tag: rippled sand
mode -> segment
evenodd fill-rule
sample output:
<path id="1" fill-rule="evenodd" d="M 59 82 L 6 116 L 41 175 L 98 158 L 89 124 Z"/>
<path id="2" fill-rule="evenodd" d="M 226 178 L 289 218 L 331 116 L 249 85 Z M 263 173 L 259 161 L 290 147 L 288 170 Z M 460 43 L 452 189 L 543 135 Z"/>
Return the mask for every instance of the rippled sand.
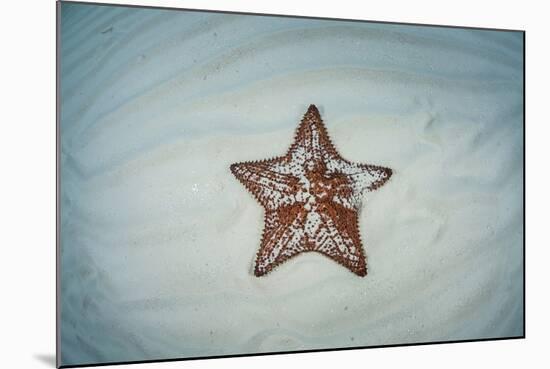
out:
<path id="1" fill-rule="evenodd" d="M 143 360 L 261 352 L 516 336 L 523 334 L 522 66 L 522 34 L 514 33 L 206 13 L 64 4 L 62 8 L 61 67 L 61 364 Z M 359 225 L 368 258 L 368 276 L 360 278 L 330 260 L 314 253 L 300 255 L 261 279 L 253 276 L 252 269 L 263 226 L 263 210 L 229 171 L 230 163 L 279 156 L 287 150 L 303 113 L 312 102 L 318 106 L 338 151 L 352 161 L 392 167 L 394 177 L 382 188 L 365 196 Z"/>

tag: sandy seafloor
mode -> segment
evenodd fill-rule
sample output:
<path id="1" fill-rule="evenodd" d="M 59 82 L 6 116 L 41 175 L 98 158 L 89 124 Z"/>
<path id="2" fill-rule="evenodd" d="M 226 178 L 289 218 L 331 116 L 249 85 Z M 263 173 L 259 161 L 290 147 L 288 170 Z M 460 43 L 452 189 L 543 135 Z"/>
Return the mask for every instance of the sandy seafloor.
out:
<path id="1" fill-rule="evenodd" d="M 63 4 L 61 20 L 61 183 L 60 324 L 61 364 L 142 360 L 516 336 L 523 335 L 523 66 L 521 33 L 189 12 Z M 359 227 L 368 257 L 368 275 L 362 279 L 327 258 L 313 253 L 303 254 L 282 265 L 266 277 L 256 278 L 251 273 L 263 226 L 263 209 L 229 172 L 230 163 L 283 155 L 291 143 L 297 124 L 311 102 L 318 106 L 338 151 L 351 161 L 392 167 L 394 177 L 379 190 L 365 195 Z"/>

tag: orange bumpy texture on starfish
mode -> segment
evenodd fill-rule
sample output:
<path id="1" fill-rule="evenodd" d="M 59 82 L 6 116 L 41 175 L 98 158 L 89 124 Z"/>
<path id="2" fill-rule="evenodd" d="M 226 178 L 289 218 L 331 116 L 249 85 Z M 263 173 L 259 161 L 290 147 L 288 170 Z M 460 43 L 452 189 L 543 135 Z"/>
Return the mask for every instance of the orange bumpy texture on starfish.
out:
<path id="1" fill-rule="evenodd" d="M 367 275 L 366 260 L 359 233 L 358 218 L 362 195 L 366 191 L 372 191 L 383 185 L 392 175 L 392 169 L 374 165 L 352 163 L 341 157 L 331 142 L 316 106 L 311 104 L 299 125 L 294 142 L 285 156 L 264 160 L 231 164 L 230 169 L 235 176 L 254 196 L 265 209 L 265 225 L 260 248 L 257 254 L 255 265 L 255 276 L 261 276 L 271 271 L 281 263 L 302 252 L 315 251 L 327 256 L 360 276 Z"/>

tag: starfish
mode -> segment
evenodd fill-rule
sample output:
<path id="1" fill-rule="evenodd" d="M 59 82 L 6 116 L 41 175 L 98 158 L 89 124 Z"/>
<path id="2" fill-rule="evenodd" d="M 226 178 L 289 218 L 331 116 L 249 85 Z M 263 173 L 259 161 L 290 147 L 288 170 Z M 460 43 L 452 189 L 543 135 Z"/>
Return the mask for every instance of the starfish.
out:
<path id="1" fill-rule="evenodd" d="M 286 155 L 266 160 L 244 162 L 232 164 L 230 169 L 234 176 L 250 191 L 265 210 L 265 225 L 259 250 L 256 256 L 254 274 L 258 277 L 270 272 L 277 266 L 300 253 L 314 251 L 327 256 L 361 277 L 367 274 L 366 260 L 359 233 L 358 218 L 362 195 L 366 191 L 373 191 L 383 185 L 392 175 L 391 169 L 375 165 L 353 163 L 341 157 L 332 144 L 318 110 L 315 105 L 310 105 L 299 125 L 295 138 Z"/>

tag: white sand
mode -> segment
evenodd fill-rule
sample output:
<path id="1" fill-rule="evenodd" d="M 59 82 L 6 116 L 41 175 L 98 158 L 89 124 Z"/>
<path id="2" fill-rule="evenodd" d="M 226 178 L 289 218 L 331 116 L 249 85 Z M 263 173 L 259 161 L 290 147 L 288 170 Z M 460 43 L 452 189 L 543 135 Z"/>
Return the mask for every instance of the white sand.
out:
<path id="1" fill-rule="evenodd" d="M 61 247 L 61 336 L 62 364 L 153 359 L 514 336 L 523 334 L 522 223 L 522 36 L 515 33 L 305 20 L 72 5 L 63 5 L 62 28 Z M 359 224 L 368 259 L 369 274 L 362 279 L 327 258 L 312 253 L 300 255 L 261 279 L 253 276 L 252 269 L 263 226 L 263 210 L 229 171 L 230 163 L 285 154 L 298 123 L 310 103 L 317 104 L 337 149 L 348 160 L 391 167 L 395 174 L 384 187 L 365 196 Z"/>

